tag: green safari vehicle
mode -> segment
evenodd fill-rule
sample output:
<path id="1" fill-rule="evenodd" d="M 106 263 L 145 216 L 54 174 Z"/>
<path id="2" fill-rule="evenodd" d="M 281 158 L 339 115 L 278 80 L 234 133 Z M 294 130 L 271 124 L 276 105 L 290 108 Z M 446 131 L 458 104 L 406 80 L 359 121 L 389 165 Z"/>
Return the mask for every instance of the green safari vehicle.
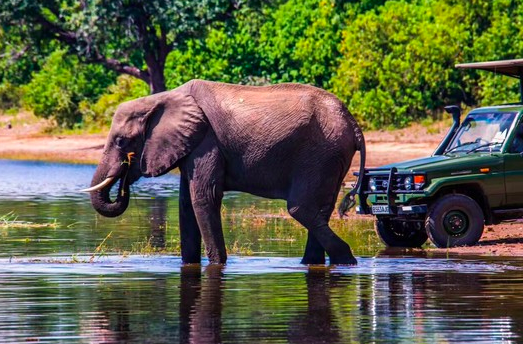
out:
<path id="1" fill-rule="evenodd" d="M 523 214 L 523 59 L 476 63 L 460 64 L 456 68 L 471 68 L 485 70 L 514 77 L 520 78 L 521 103 L 479 108 L 473 110 L 461 121 L 461 109 L 456 106 L 449 106 L 444 109 L 453 116 L 454 123 L 443 140 L 430 157 L 395 163 L 377 168 L 365 169 L 359 193 L 360 204 L 356 209 L 357 213 L 375 215 L 375 231 L 386 245 L 392 247 L 419 247 L 429 239 L 438 247 L 447 247 L 475 245 L 482 236 L 484 225 L 498 223 L 502 220 L 520 218 Z"/>

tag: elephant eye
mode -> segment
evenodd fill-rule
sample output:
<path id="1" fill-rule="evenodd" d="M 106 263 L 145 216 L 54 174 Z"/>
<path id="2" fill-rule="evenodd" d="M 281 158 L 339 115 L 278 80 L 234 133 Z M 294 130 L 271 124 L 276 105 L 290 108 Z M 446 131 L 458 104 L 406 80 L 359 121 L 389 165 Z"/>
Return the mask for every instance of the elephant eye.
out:
<path id="1" fill-rule="evenodd" d="M 127 140 L 126 138 L 122 137 L 118 137 L 115 139 L 115 143 L 117 147 L 122 148 L 126 146 Z"/>

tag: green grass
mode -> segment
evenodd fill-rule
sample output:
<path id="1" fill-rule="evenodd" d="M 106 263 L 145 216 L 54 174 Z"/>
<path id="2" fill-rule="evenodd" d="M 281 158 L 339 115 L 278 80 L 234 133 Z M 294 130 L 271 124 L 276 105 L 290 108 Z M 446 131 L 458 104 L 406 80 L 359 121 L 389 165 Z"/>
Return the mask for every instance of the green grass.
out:
<path id="1" fill-rule="evenodd" d="M 54 222 L 45 223 L 35 223 L 26 221 L 22 221 L 18 220 L 18 216 L 12 211 L 4 215 L 0 216 L 0 228 L 4 229 L 19 228 L 56 228 L 60 225 L 55 218 Z"/>

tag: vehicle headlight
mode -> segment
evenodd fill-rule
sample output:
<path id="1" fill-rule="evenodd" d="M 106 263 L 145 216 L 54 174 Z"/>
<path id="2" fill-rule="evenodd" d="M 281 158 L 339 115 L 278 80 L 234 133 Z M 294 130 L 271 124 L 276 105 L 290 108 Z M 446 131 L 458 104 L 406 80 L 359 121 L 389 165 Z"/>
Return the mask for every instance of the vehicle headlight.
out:
<path id="1" fill-rule="evenodd" d="M 375 192 L 377 189 L 376 183 L 376 179 L 373 177 L 372 176 L 369 180 L 369 189 L 373 192 Z"/>
<path id="2" fill-rule="evenodd" d="M 424 175 L 414 175 L 413 182 L 414 180 L 414 187 L 417 191 L 418 190 L 422 189 L 425 184 L 426 180 Z"/>
<path id="3" fill-rule="evenodd" d="M 404 186 L 406 190 L 412 190 L 413 186 L 413 177 L 411 176 L 407 176 L 404 180 Z"/>

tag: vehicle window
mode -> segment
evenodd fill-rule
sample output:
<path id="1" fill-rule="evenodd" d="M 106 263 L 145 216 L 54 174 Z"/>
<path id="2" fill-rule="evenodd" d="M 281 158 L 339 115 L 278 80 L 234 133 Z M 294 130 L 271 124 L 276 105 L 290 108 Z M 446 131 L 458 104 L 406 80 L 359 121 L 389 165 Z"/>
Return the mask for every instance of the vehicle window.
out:
<path id="1" fill-rule="evenodd" d="M 466 117 L 453 140 L 446 151 L 460 152 L 483 151 L 500 151 L 500 150 L 508 135 L 511 127 L 516 117 L 516 113 L 507 113 L 492 113 L 470 114 Z"/>

